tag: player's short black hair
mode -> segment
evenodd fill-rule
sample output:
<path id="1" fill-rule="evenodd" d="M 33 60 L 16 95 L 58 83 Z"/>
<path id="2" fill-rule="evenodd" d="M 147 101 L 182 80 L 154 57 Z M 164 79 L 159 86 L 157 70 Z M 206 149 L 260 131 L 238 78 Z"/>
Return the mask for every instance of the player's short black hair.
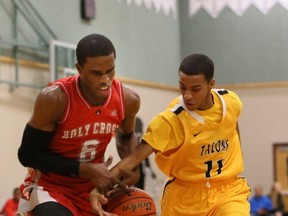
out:
<path id="1" fill-rule="evenodd" d="M 180 71 L 187 75 L 198 75 L 203 74 L 205 78 L 208 82 L 212 80 L 214 76 L 214 64 L 212 60 L 207 56 L 202 54 L 192 54 L 183 59 L 183 60 L 179 68 L 179 73 Z"/>
<path id="2" fill-rule="evenodd" d="M 106 56 L 112 54 L 110 53 L 114 53 L 114 57 L 116 58 L 116 52 L 113 43 L 106 37 L 100 34 L 91 34 L 84 37 L 78 42 L 76 50 L 77 63 L 83 66 L 86 61 L 86 57 L 91 57 Z"/>
<path id="3" fill-rule="evenodd" d="M 15 194 L 21 189 L 19 187 L 15 187 L 13 190 L 13 194 Z"/>

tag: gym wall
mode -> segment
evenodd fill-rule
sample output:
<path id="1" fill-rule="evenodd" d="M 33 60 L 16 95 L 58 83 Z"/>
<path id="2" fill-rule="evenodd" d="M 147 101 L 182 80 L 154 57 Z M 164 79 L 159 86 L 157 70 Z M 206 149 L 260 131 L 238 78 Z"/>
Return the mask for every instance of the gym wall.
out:
<path id="1" fill-rule="evenodd" d="M 33 5 L 57 36 L 59 40 L 74 44 L 85 35 L 92 33 L 100 33 L 106 35 L 113 41 L 117 51 L 117 58 L 116 62 L 117 76 L 137 81 L 126 83 L 138 91 L 142 99 L 142 105 L 139 114 L 142 118 L 146 127 L 153 116 L 164 108 L 170 100 L 178 94 L 177 89 L 178 81 L 177 72 L 181 59 L 190 53 L 199 52 L 209 55 L 214 61 L 217 87 L 230 89 L 238 93 L 243 101 L 243 112 L 239 120 L 245 165 L 245 174 L 251 186 L 261 182 L 267 193 L 274 180 L 272 144 L 276 142 L 287 142 L 288 95 L 287 74 L 288 62 L 286 58 L 288 50 L 288 12 L 277 4 L 268 14 L 264 15 L 252 7 L 240 18 L 227 9 L 223 10 L 217 19 L 211 18 L 205 11 L 201 10 L 192 18 L 187 16 L 188 0 L 179 0 L 178 9 L 180 15 L 177 18 L 136 5 L 133 0 L 130 4 L 123 0 L 96 0 L 95 18 L 89 21 L 81 19 L 80 10 L 80 1 L 64 0 L 60 1 L 54 0 L 45 1 L 29 0 Z M 21 183 L 25 175 L 25 169 L 19 163 L 17 157 L 17 150 L 20 144 L 23 129 L 31 114 L 35 97 L 40 90 L 21 86 L 14 89 L 2 80 L 14 81 L 15 64 L 0 60 L 0 136 L 2 150 L 0 152 L 1 171 L 0 186 L 0 206 L 11 194 L 13 188 Z M 0 0 L 0 21 L 1 29 L 0 36 L 0 56 L 13 58 L 13 52 L 10 45 L 1 41 L 13 38 L 13 8 L 10 0 Z M 20 66 L 20 79 L 32 83 L 40 84 L 44 87 L 49 80 L 48 68 Z M 38 42 L 39 38 L 23 18 L 19 15 L 18 35 L 19 39 L 27 44 Z M 165 85 L 166 89 L 149 85 L 145 82 Z"/>

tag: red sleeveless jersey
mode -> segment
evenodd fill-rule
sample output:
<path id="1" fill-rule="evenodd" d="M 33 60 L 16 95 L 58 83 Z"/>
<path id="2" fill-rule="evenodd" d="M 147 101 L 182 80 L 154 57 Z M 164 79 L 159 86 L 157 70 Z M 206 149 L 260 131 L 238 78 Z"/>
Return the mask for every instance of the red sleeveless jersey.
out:
<path id="1" fill-rule="evenodd" d="M 57 125 L 53 140 L 49 146 L 50 151 L 81 162 L 87 162 L 100 163 L 104 161 L 104 156 L 107 146 L 110 142 L 114 132 L 120 125 L 124 117 L 123 90 L 121 82 L 114 79 L 111 86 L 110 93 L 105 102 L 102 106 L 92 106 L 83 96 L 79 87 L 79 75 L 60 79 L 51 85 L 58 85 L 65 93 L 67 97 L 67 105 L 65 113 L 61 121 Z M 78 177 L 67 177 L 51 173 L 42 173 L 39 184 L 48 190 L 49 185 L 59 184 L 80 192 L 90 190 L 92 186 L 89 181 Z"/>

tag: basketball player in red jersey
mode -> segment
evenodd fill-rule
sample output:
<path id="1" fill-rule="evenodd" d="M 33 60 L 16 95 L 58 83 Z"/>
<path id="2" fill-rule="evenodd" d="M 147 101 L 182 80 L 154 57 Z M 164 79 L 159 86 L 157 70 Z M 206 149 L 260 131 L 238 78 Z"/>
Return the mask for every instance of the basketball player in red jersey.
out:
<path id="1" fill-rule="evenodd" d="M 136 182 L 139 175 L 138 170 L 125 176 L 125 183 L 112 176 L 108 169 L 112 161 L 111 156 L 104 162 L 104 153 L 114 133 L 116 137 L 116 145 L 120 158 L 124 158 L 133 151 L 137 144 L 137 140 L 134 132 L 135 124 L 135 118 L 140 106 L 140 99 L 138 94 L 115 79 L 115 60 L 116 56 L 115 49 L 111 41 L 103 35 L 91 34 L 80 40 L 76 49 L 77 60 L 76 67 L 79 74 L 77 75 L 60 79 L 43 89 L 36 98 L 33 113 L 24 130 L 21 146 L 18 151 L 18 158 L 22 165 L 30 168 L 24 182 L 21 186 L 21 198 L 18 211 L 20 215 L 46 216 L 88 216 L 93 215 L 89 200 L 89 193 L 94 187 L 103 194 L 116 185 L 125 187 L 130 182 Z"/>

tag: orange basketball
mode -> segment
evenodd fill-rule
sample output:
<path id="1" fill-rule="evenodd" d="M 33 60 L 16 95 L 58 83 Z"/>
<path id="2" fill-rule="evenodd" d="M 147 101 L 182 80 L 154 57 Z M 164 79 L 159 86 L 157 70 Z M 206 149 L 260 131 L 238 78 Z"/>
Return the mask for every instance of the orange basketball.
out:
<path id="1" fill-rule="evenodd" d="M 131 187 L 127 189 L 127 193 L 123 194 L 111 199 L 103 208 L 108 212 L 116 214 L 119 216 L 156 216 L 156 207 L 152 197 L 146 192 L 143 190 L 139 189 L 135 187 Z"/>

